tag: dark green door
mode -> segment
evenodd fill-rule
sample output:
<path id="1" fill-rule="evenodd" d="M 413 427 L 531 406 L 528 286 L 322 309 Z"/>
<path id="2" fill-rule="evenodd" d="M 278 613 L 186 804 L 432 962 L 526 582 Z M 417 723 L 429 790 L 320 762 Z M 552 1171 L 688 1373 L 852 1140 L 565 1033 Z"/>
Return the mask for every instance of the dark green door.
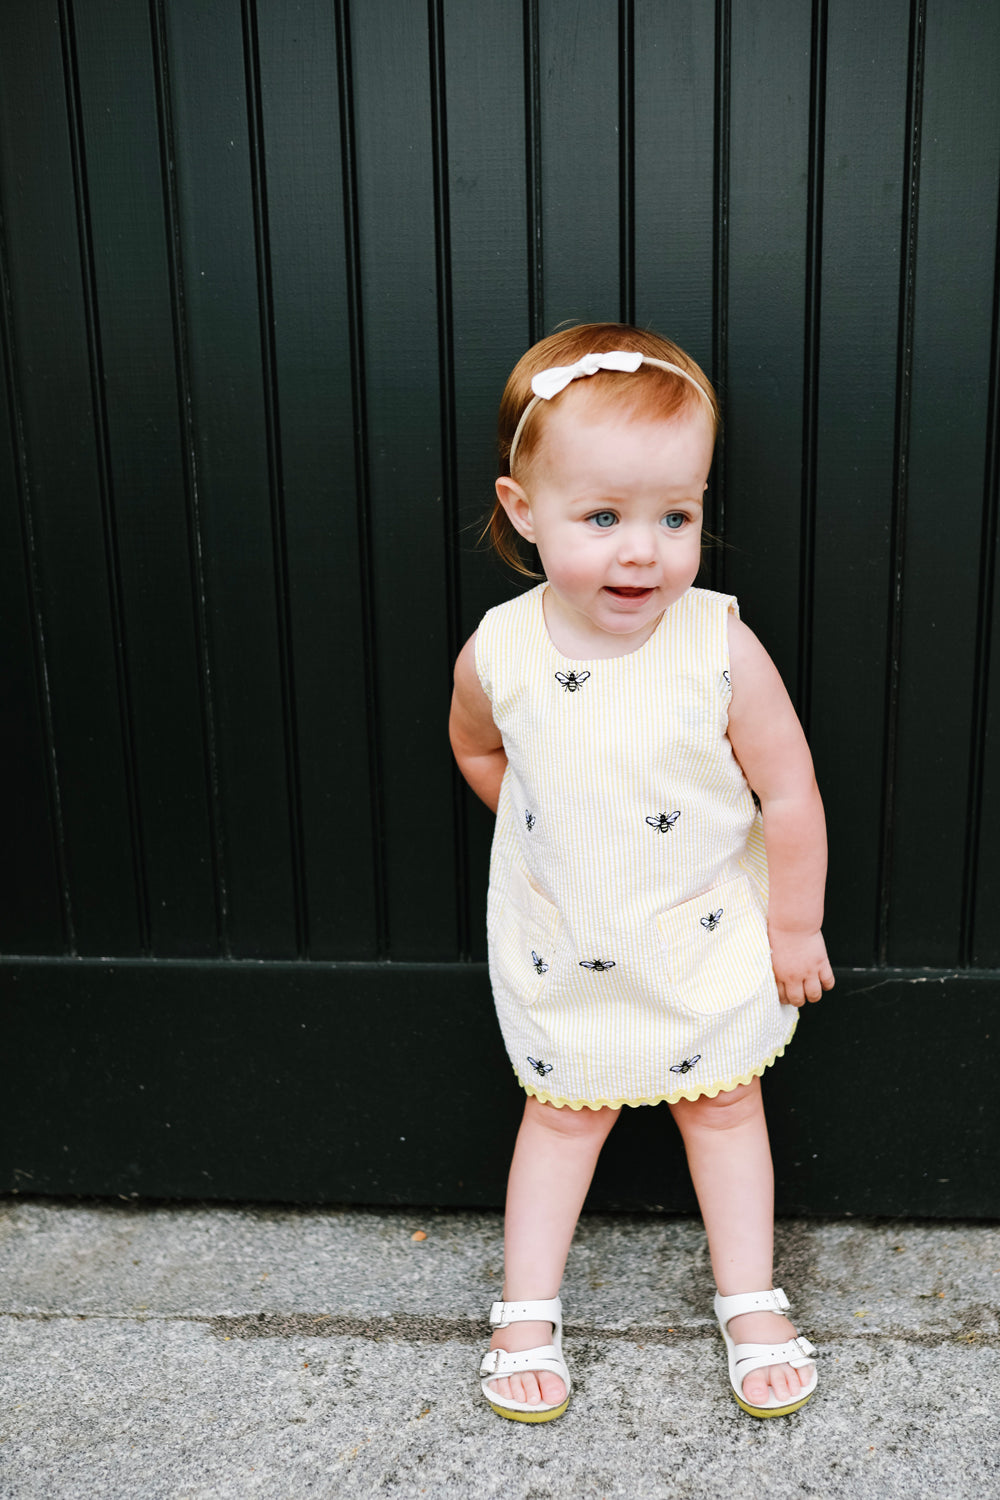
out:
<path id="1" fill-rule="evenodd" d="M 483 611 L 512 587 L 474 543 L 492 489 L 494 413 L 508 369 L 529 342 L 563 322 L 625 317 L 669 333 L 714 373 L 727 419 L 714 479 L 707 582 L 733 590 L 787 677 L 808 728 L 830 817 L 832 856 L 827 932 L 839 989 L 811 1013 L 768 1085 L 784 1211 L 998 1215 L 995 1055 L 1000 1023 L 1000 646 L 995 581 L 998 473 L 997 273 L 1000 10 L 971 0 L 687 2 L 669 0 L 7 0 L 0 18 L 0 338 L 0 625 L 4 835 L 0 928 L 4 1055 L 0 1183 L 6 1191 L 367 1202 L 498 1203 L 519 1101 L 493 1021 L 482 935 L 489 819 L 457 783 L 444 735 L 453 656 Z M 615 1132 L 593 1202 L 689 1209 L 691 1194 L 666 1112 L 641 1110 Z"/>

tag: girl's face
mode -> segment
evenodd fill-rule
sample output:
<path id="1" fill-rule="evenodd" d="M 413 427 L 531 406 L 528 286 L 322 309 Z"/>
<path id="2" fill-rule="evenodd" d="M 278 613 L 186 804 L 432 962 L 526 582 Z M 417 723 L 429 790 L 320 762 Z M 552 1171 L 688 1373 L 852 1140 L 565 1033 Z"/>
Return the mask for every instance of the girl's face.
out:
<path id="1" fill-rule="evenodd" d="M 714 446 L 713 426 L 699 403 L 668 419 L 637 418 L 603 411 L 583 391 L 548 414 L 542 437 L 521 485 L 508 477 L 497 480 L 497 495 L 516 529 L 537 547 L 549 586 L 544 597 L 548 631 L 559 652 L 580 659 L 621 656 L 639 648 L 651 634 L 663 612 L 693 584 L 699 568 L 703 502 Z"/>

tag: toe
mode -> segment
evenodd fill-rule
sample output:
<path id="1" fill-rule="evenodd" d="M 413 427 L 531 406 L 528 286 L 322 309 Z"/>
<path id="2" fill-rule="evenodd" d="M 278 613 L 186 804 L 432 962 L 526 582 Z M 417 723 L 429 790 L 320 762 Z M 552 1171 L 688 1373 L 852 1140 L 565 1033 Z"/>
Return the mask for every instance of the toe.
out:
<path id="1" fill-rule="evenodd" d="M 788 1365 L 772 1366 L 768 1373 L 770 1378 L 770 1386 L 775 1398 L 778 1402 L 785 1403 L 793 1399 L 797 1390 L 801 1388 L 797 1376 Z"/>
<path id="2" fill-rule="evenodd" d="M 763 1407 L 767 1402 L 770 1396 L 770 1388 L 766 1370 L 758 1370 L 747 1375 L 743 1381 L 742 1390 L 744 1399 L 749 1405 Z"/>
<path id="3" fill-rule="evenodd" d="M 561 1403 L 565 1396 L 565 1385 L 559 1377 L 549 1372 L 539 1372 L 537 1377 L 541 1390 L 541 1399 L 547 1404 L 555 1405 Z"/>

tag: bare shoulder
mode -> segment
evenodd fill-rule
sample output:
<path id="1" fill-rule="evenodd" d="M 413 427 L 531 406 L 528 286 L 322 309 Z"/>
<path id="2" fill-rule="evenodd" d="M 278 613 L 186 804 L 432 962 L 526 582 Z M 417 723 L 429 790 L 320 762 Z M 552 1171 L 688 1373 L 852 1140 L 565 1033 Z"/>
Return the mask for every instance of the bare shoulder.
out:
<path id="1" fill-rule="evenodd" d="M 492 706 L 480 680 L 476 664 L 476 645 L 477 633 L 473 633 L 458 656 L 454 670 L 454 688 L 451 716 L 451 730 L 453 741 L 457 737 L 468 744 L 480 747 L 492 747 L 500 743 L 501 738 L 493 720 Z"/>
<path id="2" fill-rule="evenodd" d="M 477 696 L 489 703 L 480 681 L 476 664 L 476 642 L 479 631 L 475 631 L 466 642 L 456 660 L 454 670 L 454 683 L 456 695 L 475 703 Z"/>
<path id="3" fill-rule="evenodd" d="M 734 702 L 738 707 L 752 694 L 762 692 L 779 692 L 783 697 L 787 696 L 779 673 L 767 651 L 752 630 L 734 614 L 728 616 L 728 638 L 731 682 Z"/>
<path id="4" fill-rule="evenodd" d="M 793 705 L 778 670 L 760 641 L 745 624 L 731 616 L 729 622 L 730 672 L 732 692 L 727 733 L 735 754 L 755 791 L 762 796 L 776 787 L 787 785 L 790 775 L 812 780 L 812 765 L 804 735 Z"/>

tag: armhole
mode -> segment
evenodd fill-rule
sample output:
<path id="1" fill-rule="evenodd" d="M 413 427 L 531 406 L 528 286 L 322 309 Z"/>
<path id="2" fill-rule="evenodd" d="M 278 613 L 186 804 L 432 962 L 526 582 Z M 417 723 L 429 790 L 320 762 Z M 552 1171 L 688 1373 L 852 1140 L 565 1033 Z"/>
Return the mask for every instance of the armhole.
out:
<path id="1" fill-rule="evenodd" d="M 488 613 L 480 623 L 477 629 L 475 642 L 474 657 L 475 667 L 480 684 L 487 698 L 492 704 L 493 700 L 492 687 L 486 655 Z"/>
<path id="2" fill-rule="evenodd" d="M 725 601 L 726 607 L 723 617 L 722 640 L 722 665 L 720 677 L 720 700 L 728 718 L 728 710 L 732 697 L 731 668 L 729 648 L 728 627 L 730 616 L 740 620 L 739 602 L 735 596 L 729 596 Z"/>

